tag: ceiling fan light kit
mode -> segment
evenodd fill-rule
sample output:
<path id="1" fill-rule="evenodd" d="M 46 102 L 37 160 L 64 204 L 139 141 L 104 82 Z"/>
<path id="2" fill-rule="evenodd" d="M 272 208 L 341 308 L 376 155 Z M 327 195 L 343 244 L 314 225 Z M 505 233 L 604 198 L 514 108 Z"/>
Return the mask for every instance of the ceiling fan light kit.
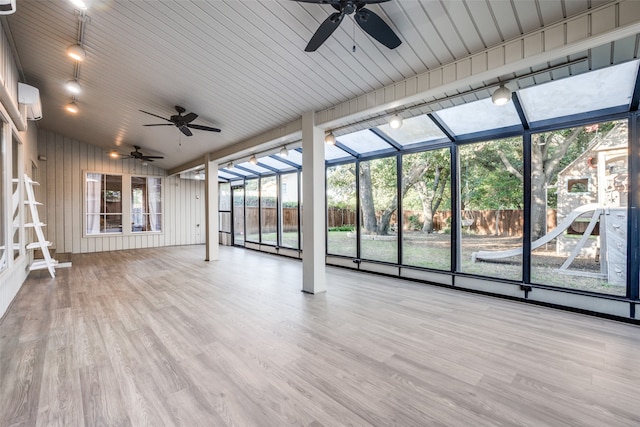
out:
<path id="1" fill-rule="evenodd" d="M 175 110 L 179 114 L 173 115 L 168 119 L 159 115 L 142 110 L 139 111 L 166 121 L 170 123 L 150 124 L 146 124 L 142 126 L 176 126 L 184 135 L 188 137 L 193 135 L 190 129 L 202 130 L 212 132 L 221 132 L 221 130 L 217 128 L 195 124 L 191 123 L 199 116 L 192 112 L 183 115 L 181 115 L 187 111 L 182 106 L 174 106 Z"/>
<path id="2" fill-rule="evenodd" d="M 354 14 L 354 20 L 360 27 L 364 31 L 377 41 L 390 49 L 394 49 L 402 43 L 400 39 L 386 22 L 376 13 L 365 7 L 369 4 L 383 3 L 390 0 L 294 0 L 300 2 L 322 4 L 330 4 L 337 12 L 332 13 L 318 28 L 305 48 L 305 52 L 312 52 L 318 49 L 333 33 L 338 27 L 346 15 Z"/>

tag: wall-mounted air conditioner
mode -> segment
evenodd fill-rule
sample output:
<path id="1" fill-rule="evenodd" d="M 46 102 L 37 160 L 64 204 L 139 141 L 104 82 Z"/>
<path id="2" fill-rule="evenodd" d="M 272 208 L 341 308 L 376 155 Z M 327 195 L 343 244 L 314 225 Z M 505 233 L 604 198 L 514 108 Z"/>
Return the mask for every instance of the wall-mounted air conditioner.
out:
<path id="1" fill-rule="evenodd" d="M 42 117 L 42 107 L 38 89 L 32 86 L 22 83 L 18 83 L 18 102 L 26 106 L 27 115 L 27 119 L 32 120 L 40 120 Z"/>
<path id="2" fill-rule="evenodd" d="M 16 10 L 16 0 L 0 0 L 0 15 L 6 15 L 14 13 Z"/>

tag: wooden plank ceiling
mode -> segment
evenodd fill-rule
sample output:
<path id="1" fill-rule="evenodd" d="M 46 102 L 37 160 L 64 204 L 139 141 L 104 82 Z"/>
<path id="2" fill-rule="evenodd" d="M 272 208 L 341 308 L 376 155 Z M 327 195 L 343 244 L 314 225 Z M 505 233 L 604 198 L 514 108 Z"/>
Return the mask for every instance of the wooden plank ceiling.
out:
<path id="1" fill-rule="evenodd" d="M 44 117 L 38 124 L 41 129 L 50 130 L 109 150 L 117 147 L 127 153 L 132 145 L 141 145 L 145 154 L 160 154 L 167 157 L 156 164 L 167 169 L 297 119 L 303 112 L 323 109 L 381 87 L 472 54 L 602 4 L 608 0 L 485 0 L 396 0 L 369 6 L 395 30 L 404 44 L 392 51 L 377 43 L 356 26 L 351 17 L 345 19 L 331 38 L 313 54 L 304 52 L 305 45 L 320 24 L 334 11 L 330 6 L 283 0 L 167 1 L 87 1 L 84 46 L 88 55 L 79 68 L 79 82 L 84 90 L 78 97 L 80 113 L 72 118 L 61 107 L 72 99 L 63 84 L 74 76 L 74 65 L 65 55 L 66 48 L 78 40 L 78 12 L 68 0 L 45 1 L 25 0 L 18 2 L 16 13 L 5 18 L 3 25 L 13 39 L 25 82 L 40 89 Z M 197 131 L 189 139 L 173 127 L 145 127 L 141 124 L 163 122 L 137 110 L 145 110 L 167 118 L 174 113 L 173 105 L 180 105 L 200 115 L 194 123 L 222 128 L 221 134 Z"/>

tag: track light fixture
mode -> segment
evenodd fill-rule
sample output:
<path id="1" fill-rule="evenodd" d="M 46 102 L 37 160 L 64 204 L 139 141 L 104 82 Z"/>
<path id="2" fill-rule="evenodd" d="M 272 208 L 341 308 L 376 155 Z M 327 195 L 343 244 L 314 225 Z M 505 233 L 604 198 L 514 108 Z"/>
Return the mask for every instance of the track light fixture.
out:
<path id="1" fill-rule="evenodd" d="M 73 114 L 77 114 L 79 111 L 78 104 L 74 101 L 71 102 L 65 105 L 65 107 L 64 107 L 66 111 Z"/>
<path id="2" fill-rule="evenodd" d="M 254 164 L 252 165 L 256 165 L 258 163 L 257 159 L 255 155 L 252 155 L 249 159 L 249 163 Z"/>
<path id="3" fill-rule="evenodd" d="M 69 92 L 73 95 L 79 95 L 81 91 L 81 87 L 78 81 L 74 79 L 75 80 L 70 80 L 66 82 L 65 86 L 68 92 Z"/>
<path id="4" fill-rule="evenodd" d="M 226 166 L 228 170 L 229 169 L 230 169 L 234 167 L 234 165 L 233 161 L 229 161 Z"/>
<path id="5" fill-rule="evenodd" d="M 282 147 L 279 153 L 279 156 L 282 157 L 288 157 L 288 151 L 285 145 L 284 147 Z"/>
<path id="6" fill-rule="evenodd" d="M 74 45 L 70 45 L 67 49 L 67 55 L 76 61 L 81 62 L 86 58 L 86 53 L 84 49 L 78 44 L 72 44 Z"/>
<path id="7" fill-rule="evenodd" d="M 511 91 L 502 84 L 501 84 L 499 88 L 494 91 L 492 95 L 492 102 L 496 105 L 500 106 L 504 105 L 510 101 L 512 95 Z"/>
<path id="8" fill-rule="evenodd" d="M 335 145 L 336 141 L 336 139 L 333 133 L 334 132 L 329 132 L 325 137 L 325 143 L 331 145 Z"/>
<path id="9" fill-rule="evenodd" d="M 86 3 L 82 0 L 70 0 L 71 5 L 72 4 L 77 8 L 81 10 L 86 10 L 87 8 L 87 7 Z"/>
<path id="10" fill-rule="evenodd" d="M 397 129 L 401 127 L 403 123 L 403 121 L 402 117 L 397 114 L 395 114 L 390 118 L 389 122 L 389 126 L 393 129 Z"/>

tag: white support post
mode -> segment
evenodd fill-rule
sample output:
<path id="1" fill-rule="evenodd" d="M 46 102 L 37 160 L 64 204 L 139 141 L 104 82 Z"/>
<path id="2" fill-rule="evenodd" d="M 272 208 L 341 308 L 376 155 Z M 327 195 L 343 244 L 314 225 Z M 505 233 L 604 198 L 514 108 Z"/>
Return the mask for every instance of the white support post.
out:
<path id="1" fill-rule="evenodd" d="M 302 291 L 311 294 L 326 292 L 325 239 L 325 173 L 324 150 L 324 133 L 322 129 L 315 126 L 315 112 L 306 112 L 302 118 L 302 144 L 303 154 L 302 158 L 303 178 L 303 284 Z"/>
<path id="2" fill-rule="evenodd" d="M 215 261 L 219 260 L 219 247 L 218 190 L 218 167 L 216 163 L 211 161 L 210 157 L 207 153 L 205 157 L 205 226 L 206 252 L 205 261 Z"/>

